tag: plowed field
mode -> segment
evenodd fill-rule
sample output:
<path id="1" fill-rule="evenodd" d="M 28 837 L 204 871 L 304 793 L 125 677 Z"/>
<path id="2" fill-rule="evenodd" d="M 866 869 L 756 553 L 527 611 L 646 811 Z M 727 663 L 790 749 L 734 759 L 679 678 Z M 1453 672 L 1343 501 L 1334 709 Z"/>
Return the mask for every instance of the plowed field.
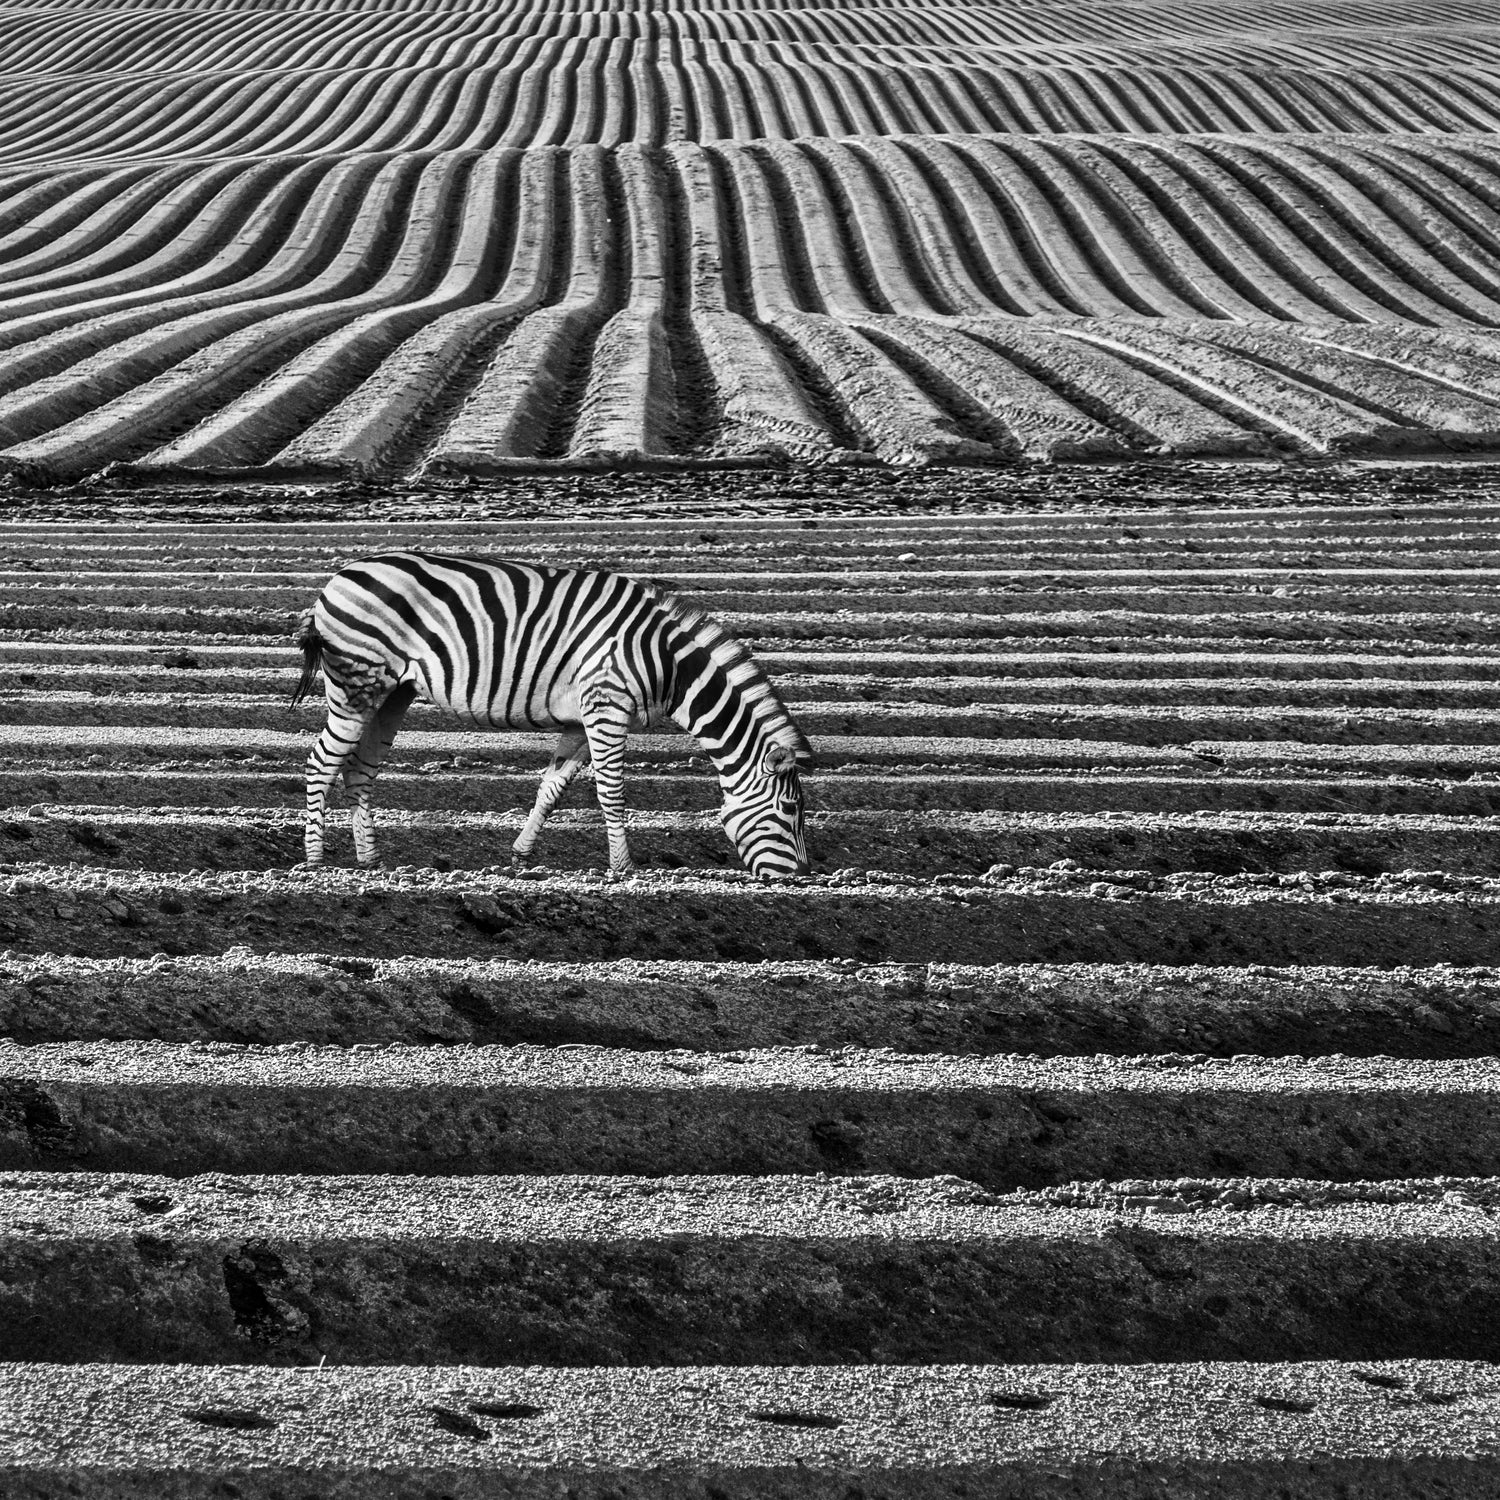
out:
<path id="1" fill-rule="evenodd" d="M 553 481 L 557 518 L 500 522 L 419 496 L 386 519 L 215 522 L 37 513 L 0 531 L 6 605 L 0 654 L 0 1248 L 0 1486 L 7 1494 L 328 1495 L 1192 1495 L 1484 1495 L 1494 1487 L 1500 1282 L 1500 968 L 1496 694 L 1500 505 L 1066 506 L 952 514 L 855 513 L 830 502 L 703 500 L 570 501 Z M 285 706 L 298 669 L 286 617 L 344 557 L 415 541 L 664 577 L 715 608 L 758 651 L 821 755 L 809 784 L 812 879 L 764 888 L 732 868 L 710 771 L 683 737 L 634 737 L 628 783 L 640 877 L 611 886 L 588 785 L 559 810 L 524 876 L 506 862 L 549 740 L 465 733 L 414 709 L 381 782 L 385 869 L 355 872 L 346 815 L 334 814 L 331 870 L 298 874 L 301 766 L 319 715 Z"/>
<path id="2" fill-rule="evenodd" d="M 1500 7 L 1491 0 L 958 4 L 680 0 L 146 0 L 133 6 L 19 3 L 0 12 L 0 1068 L 0 1497 L 266 1500 L 511 1496 L 613 1500 L 1491 1496 L 1500 1491 L 1500 863 L 1500 509 L 1482 464 L 1406 464 L 1500 449 Z M 573 792 L 521 875 L 507 861 L 548 746 L 536 735 L 470 735 L 414 710 L 380 784 L 384 869 L 359 873 L 338 813 L 327 871 L 297 874 L 302 768 L 319 713 L 291 708 L 290 619 L 342 561 L 394 544 L 600 565 L 670 581 L 754 647 L 815 744 L 808 882 L 761 887 L 733 866 L 707 765 L 683 737 L 636 736 L 627 769 L 639 877 L 610 885 L 589 787 Z"/>
<path id="3" fill-rule="evenodd" d="M 1500 444 L 1500 11 L 1492 4 L 1240 4 L 1208 13 L 1181 5 L 705 5 L 257 5 L 8 9 L 0 30 L 0 475 L 47 486 L 98 475 L 458 480 L 519 469 L 852 462 L 903 465 L 1182 456 L 1487 453 Z"/>

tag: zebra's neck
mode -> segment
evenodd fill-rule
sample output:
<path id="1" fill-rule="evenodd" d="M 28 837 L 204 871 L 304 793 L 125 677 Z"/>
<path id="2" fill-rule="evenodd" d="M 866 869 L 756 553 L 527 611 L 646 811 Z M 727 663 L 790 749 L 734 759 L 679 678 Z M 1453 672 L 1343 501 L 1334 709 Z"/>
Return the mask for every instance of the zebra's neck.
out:
<path id="1" fill-rule="evenodd" d="M 765 749 L 776 743 L 805 756 L 809 746 L 765 675 L 744 646 L 727 635 L 719 625 L 701 611 L 668 595 L 657 597 L 661 612 L 667 712 L 698 740 L 723 780 L 729 780 L 759 766 Z"/>

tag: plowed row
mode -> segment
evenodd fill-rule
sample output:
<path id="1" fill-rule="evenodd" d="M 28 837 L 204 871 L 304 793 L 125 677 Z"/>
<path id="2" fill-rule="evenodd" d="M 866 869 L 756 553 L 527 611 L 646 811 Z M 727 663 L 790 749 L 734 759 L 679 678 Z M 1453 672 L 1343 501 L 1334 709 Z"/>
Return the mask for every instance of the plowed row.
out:
<path id="1" fill-rule="evenodd" d="M 1127 64 L 1033 66 L 952 64 L 916 46 L 907 58 L 867 55 L 873 50 L 786 43 L 649 42 L 632 38 L 511 38 L 490 66 L 355 65 L 263 70 L 112 73 L 79 79 L 61 105 L 56 74 L 41 70 L 0 82 L 0 149 L 15 164 L 300 154 L 760 139 L 937 132 L 1056 132 L 1337 131 L 1448 133 L 1495 129 L 1500 106 L 1493 70 L 1475 71 L 1466 45 L 1462 69 L 1423 56 L 1407 70 L 1371 68 L 1352 83 L 1317 63 L 1268 55 L 1257 68 L 1221 61 L 1195 66 L 1180 47 Z"/>
<path id="2" fill-rule="evenodd" d="M 1198 12 L 1182 7 L 1045 5 L 1016 14 L 986 6 L 386 6 L 8 11 L 0 29 L 0 473 L 47 486 L 119 469 L 160 480 L 184 475 L 465 479 L 515 468 L 814 463 L 987 463 L 1160 454 L 1234 457 L 1492 450 L 1497 440 L 1500 190 L 1494 151 L 1497 16 L 1490 5 L 1326 3 Z"/>
<path id="3" fill-rule="evenodd" d="M 1367 4 L 1242 5 L 1209 13 L 1178 6 L 1032 6 L 1021 12 L 978 6 L 462 6 L 180 7 L 127 11 L 11 9 L 0 27 L 0 149 L 13 161 L 472 148 L 925 132 L 1491 130 L 1496 122 L 1496 12 L 1493 5 L 1379 6 Z"/>
<path id="4" fill-rule="evenodd" d="M 0 1343 L 12 1365 L 0 1481 L 49 1497 L 85 1480 L 184 1495 L 341 1482 L 353 1493 L 648 1493 L 868 1493 L 1217 1494 L 1480 1493 L 1493 1477 L 1496 1384 L 1488 1360 L 1500 1311 L 1496 771 L 1492 630 L 1500 509 L 1478 503 L 1385 510 L 1130 510 L 956 518 L 103 525 L 5 527 L 0 710 L 0 1162 Z M 504 864 L 548 739 L 463 733 L 416 712 L 381 780 L 386 868 L 295 874 L 301 763 L 316 717 L 290 710 L 286 617 L 343 558 L 410 542 L 663 576 L 714 607 L 759 651 L 821 754 L 809 783 L 814 877 L 795 888 L 760 888 L 730 868 L 707 768 L 684 738 L 636 736 L 628 780 L 640 877 L 610 886 L 588 788 L 572 793 L 523 879 Z M 334 861 L 352 857 L 336 813 Z"/>
<path id="5" fill-rule="evenodd" d="M 1398 143 L 1375 137 L 1076 138 L 1063 143 L 976 135 L 742 146 L 457 152 L 83 170 L 14 178 L 0 209 L 9 274 L 0 303 L 0 468 L 32 482 L 70 481 L 115 465 L 140 476 L 468 476 L 525 467 L 750 463 L 837 459 L 905 463 L 1120 457 L 1142 452 L 1227 456 L 1492 450 L 1500 433 L 1500 166 L 1488 138 Z"/>

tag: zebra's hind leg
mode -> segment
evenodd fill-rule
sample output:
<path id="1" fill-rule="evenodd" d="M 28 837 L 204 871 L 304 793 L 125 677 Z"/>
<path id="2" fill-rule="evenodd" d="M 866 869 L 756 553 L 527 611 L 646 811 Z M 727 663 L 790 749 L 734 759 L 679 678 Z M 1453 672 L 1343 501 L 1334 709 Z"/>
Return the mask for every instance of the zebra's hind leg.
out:
<path id="1" fill-rule="evenodd" d="M 608 837 L 610 879 L 617 880 L 631 874 L 635 868 L 626 839 L 623 784 L 624 746 L 632 716 L 630 709 L 610 700 L 606 694 L 600 694 L 584 704 L 584 728 L 594 768 L 597 798 Z"/>
<path id="2" fill-rule="evenodd" d="M 307 760 L 306 805 L 304 838 L 305 866 L 319 867 L 324 862 L 324 822 L 328 794 L 340 772 L 359 745 L 369 723 L 369 717 L 346 714 L 330 707 L 326 724 L 315 742 Z"/>
<path id="3" fill-rule="evenodd" d="M 513 862 L 519 865 L 527 862 L 545 822 L 566 788 L 590 759 L 589 745 L 584 731 L 580 728 L 565 730 L 559 735 L 550 765 L 543 773 L 532 810 L 520 834 L 513 845 Z"/>
<path id="4" fill-rule="evenodd" d="M 374 813 L 372 799 L 373 785 L 381 764 L 415 695 L 415 685 L 407 683 L 395 688 L 385 699 L 365 727 L 353 756 L 344 766 L 345 787 L 356 798 L 352 820 L 356 857 L 359 865 L 368 868 L 377 863 Z"/>

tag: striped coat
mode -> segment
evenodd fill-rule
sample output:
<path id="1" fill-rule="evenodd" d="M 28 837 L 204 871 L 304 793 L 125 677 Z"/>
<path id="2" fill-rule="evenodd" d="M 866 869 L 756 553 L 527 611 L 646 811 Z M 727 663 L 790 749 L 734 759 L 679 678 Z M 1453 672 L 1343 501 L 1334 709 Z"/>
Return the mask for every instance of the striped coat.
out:
<path id="1" fill-rule="evenodd" d="M 799 769 L 811 759 L 807 742 L 749 652 L 702 612 L 654 585 L 606 571 L 543 567 L 478 558 L 395 552 L 364 559 L 337 572 L 302 619 L 297 637 L 306 664 L 294 703 L 308 692 L 322 667 L 329 717 L 308 761 L 306 860 L 321 864 L 326 795 L 340 772 L 355 799 L 354 829 L 357 857 L 366 866 L 376 860 L 371 787 L 409 704 L 422 697 L 480 729 L 557 729 L 558 743 L 514 852 L 519 861 L 529 857 L 545 819 L 577 771 L 592 761 L 614 877 L 633 868 L 624 829 L 623 749 L 627 732 L 670 720 L 698 739 L 721 779 L 725 830 L 749 870 L 766 877 L 808 872 Z"/>

